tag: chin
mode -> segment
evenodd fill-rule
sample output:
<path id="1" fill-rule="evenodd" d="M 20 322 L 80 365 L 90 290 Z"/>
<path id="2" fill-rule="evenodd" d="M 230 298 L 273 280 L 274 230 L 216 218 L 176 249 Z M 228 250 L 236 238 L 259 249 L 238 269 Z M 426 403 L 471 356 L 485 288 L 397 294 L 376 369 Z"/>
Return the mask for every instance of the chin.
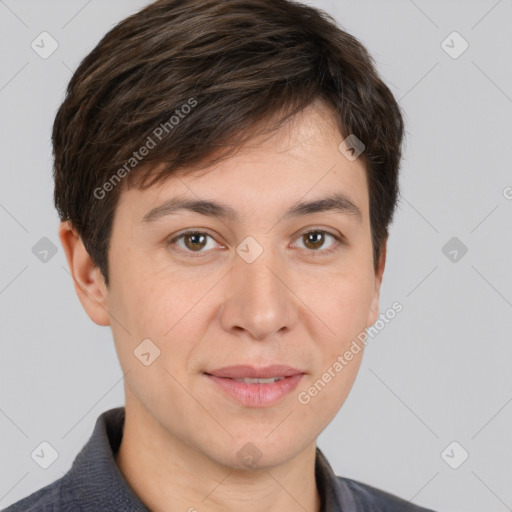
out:
<path id="1" fill-rule="evenodd" d="M 299 454 L 305 447 L 302 442 L 294 442 L 288 434 L 284 439 L 277 438 L 272 440 L 264 438 L 268 433 L 252 436 L 245 431 L 245 433 L 235 438 L 230 438 L 227 445 L 219 446 L 217 450 L 211 454 L 211 458 L 220 464 L 232 469 L 241 470 L 264 470 L 274 468 L 285 463 Z"/>

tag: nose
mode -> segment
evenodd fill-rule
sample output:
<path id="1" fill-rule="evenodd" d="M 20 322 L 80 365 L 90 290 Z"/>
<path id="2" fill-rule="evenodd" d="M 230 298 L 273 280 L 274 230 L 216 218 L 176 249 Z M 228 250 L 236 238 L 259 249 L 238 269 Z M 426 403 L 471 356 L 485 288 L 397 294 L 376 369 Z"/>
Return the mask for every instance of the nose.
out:
<path id="1" fill-rule="evenodd" d="M 226 298 L 222 306 L 221 319 L 223 328 L 228 332 L 234 333 L 243 331 L 256 340 L 265 340 L 278 333 L 282 334 L 293 328 L 298 319 L 297 306 L 297 299 L 290 287 L 289 280 L 285 266 L 270 249 L 265 249 L 255 260 L 250 263 L 237 255 L 226 284 Z"/>

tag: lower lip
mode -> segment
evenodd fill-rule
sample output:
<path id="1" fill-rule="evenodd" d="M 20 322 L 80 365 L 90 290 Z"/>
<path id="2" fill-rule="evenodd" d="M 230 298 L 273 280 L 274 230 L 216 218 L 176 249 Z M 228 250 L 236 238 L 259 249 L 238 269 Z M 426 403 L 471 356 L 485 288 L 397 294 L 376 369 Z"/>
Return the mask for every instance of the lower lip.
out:
<path id="1" fill-rule="evenodd" d="M 218 385 L 228 394 L 244 406 L 253 407 L 264 407 L 273 405 L 286 395 L 292 392 L 297 386 L 304 374 L 297 374 L 272 383 L 264 384 L 255 383 L 249 384 L 238 382 L 233 379 L 208 375 L 206 376 Z"/>

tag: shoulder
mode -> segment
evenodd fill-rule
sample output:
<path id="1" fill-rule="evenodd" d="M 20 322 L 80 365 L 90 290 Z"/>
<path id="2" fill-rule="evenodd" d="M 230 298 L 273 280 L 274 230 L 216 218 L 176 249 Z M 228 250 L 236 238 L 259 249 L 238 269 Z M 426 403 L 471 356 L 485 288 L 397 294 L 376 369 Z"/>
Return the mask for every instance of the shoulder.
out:
<path id="1" fill-rule="evenodd" d="M 347 487 L 350 491 L 358 510 L 366 512 L 435 512 L 432 510 L 421 507 L 397 496 L 361 482 L 343 477 L 337 476 L 338 483 L 343 486 Z"/>
<path id="2" fill-rule="evenodd" d="M 66 475 L 61 478 L 25 497 L 4 509 L 2 512 L 59 512 L 63 511 L 68 512 L 80 512 L 80 508 L 78 504 L 75 500 L 71 491 L 66 485 Z"/>

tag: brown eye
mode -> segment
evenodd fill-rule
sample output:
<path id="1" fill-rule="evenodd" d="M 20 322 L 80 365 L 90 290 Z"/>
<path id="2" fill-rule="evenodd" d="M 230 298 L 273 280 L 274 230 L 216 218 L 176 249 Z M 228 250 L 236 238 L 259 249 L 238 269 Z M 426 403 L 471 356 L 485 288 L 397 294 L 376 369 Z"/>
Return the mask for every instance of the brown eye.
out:
<path id="1" fill-rule="evenodd" d="M 299 239 L 307 250 L 312 253 L 327 254 L 337 250 L 342 243 L 342 237 L 319 229 L 315 229 L 302 234 Z M 329 238 L 335 241 L 325 248 L 325 246 Z"/>
<path id="2" fill-rule="evenodd" d="M 178 247 L 178 251 L 193 256 L 206 256 L 216 245 L 212 236 L 205 232 L 191 230 L 182 233 L 168 241 L 167 243 L 170 247 L 174 245 Z M 208 247 L 209 242 L 210 246 Z"/>
<path id="3" fill-rule="evenodd" d="M 190 233 L 192 234 L 187 234 L 183 236 L 184 241 L 187 248 L 193 251 L 199 250 L 203 248 L 206 244 L 206 238 L 208 238 L 201 233 Z"/>
<path id="4" fill-rule="evenodd" d="M 321 248 L 325 241 L 325 233 L 320 231 L 314 231 L 306 233 L 302 236 L 305 242 L 306 247 L 310 249 L 317 249 Z"/>

